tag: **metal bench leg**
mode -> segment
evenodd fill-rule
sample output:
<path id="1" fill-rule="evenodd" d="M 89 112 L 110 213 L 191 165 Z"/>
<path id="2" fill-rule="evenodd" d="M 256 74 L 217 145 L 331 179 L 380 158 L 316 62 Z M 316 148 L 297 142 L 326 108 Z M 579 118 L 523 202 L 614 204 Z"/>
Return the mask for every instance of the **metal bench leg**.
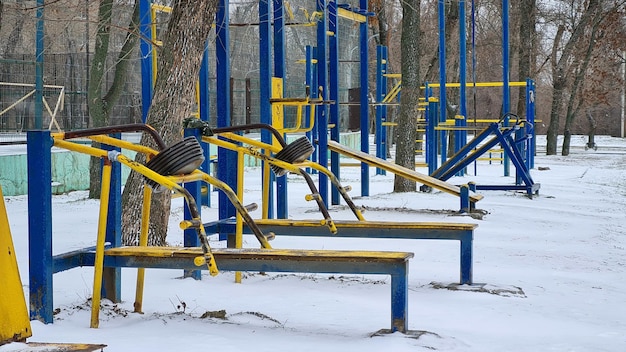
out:
<path id="1" fill-rule="evenodd" d="M 391 332 L 399 331 L 403 333 L 407 333 L 408 321 L 408 260 L 402 266 L 398 265 L 395 273 L 391 275 Z"/>
<path id="2" fill-rule="evenodd" d="M 460 245 L 460 261 L 461 271 L 460 284 L 467 284 L 471 285 L 473 282 L 473 271 L 472 267 L 473 263 L 472 254 L 472 239 L 470 234 L 470 238 L 462 239 Z"/>

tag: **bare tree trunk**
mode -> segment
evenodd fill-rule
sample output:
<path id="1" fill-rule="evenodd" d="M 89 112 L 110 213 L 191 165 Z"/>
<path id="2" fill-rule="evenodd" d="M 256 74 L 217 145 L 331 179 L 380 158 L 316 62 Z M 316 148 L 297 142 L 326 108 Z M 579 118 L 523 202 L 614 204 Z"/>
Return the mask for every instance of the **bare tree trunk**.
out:
<path id="1" fill-rule="evenodd" d="M 584 82 L 587 70 L 591 60 L 593 49 L 598 38 L 598 30 L 601 22 L 604 17 L 600 10 L 594 14 L 591 32 L 589 36 L 586 50 L 578 53 L 574 57 L 574 61 L 579 63 L 573 71 L 575 72 L 575 78 L 571 89 L 571 93 L 568 101 L 564 133 L 564 137 L 561 155 L 565 156 L 569 155 L 572 130 L 572 126 L 575 119 L 579 112 L 584 100 L 584 94 L 580 91 Z M 573 107 L 577 98 L 578 96 L 578 102 L 575 109 Z"/>
<path id="2" fill-rule="evenodd" d="M 112 0 L 101 0 L 99 8 L 97 37 L 90 72 L 88 91 L 88 101 L 91 127 L 101 127 L 109 125 L 110 115 L 112 108 L 119 99 L 126 83 L 128 66 L 131 61 L 130 57 L 137 45 L 138 40 L 139 2 L 136 1 L 124 44 L 115 63 L 115 71 L 113 83 L 103 97 L 103 80 L 107 69 L 106 62 L 109 51 L 109 45 L 112 16 Z M 90 158 L 90 179 L 89 198 L 99 198 L 101 187 L 101 162 L 99 158 Z M 98 147 L 98 143 L 93 143 L 94 147 Z"/>
<path id="3" fill-rule="evenodd" d="M 570 73 L 570 66 L 576 45 L 583 36 L 586 29 L 593 17 L 593 15 L 600 6 L 600 0 L 589 0 L 587 6 L 582 15 L 580 20 L 573 29 L 571 35 L 563 47 L 561 41 L 565 29 L 565 25 L 559 26 L 554 42 L 551 56 L 553 85 L 553 95 L 550 113 L 550 121 L 547 136 L 547 142 L 546 151 L 547 155 L 555 155 L 557 147 L 557 140 L 561 114 L 563 109 L 563 97 Z M 560 57 L 557 57 L 560 52 Z"/>
<path id="4" fill-rule="evenodd" d="M 420 57 L 420 40 L 421 34 L 420 30 L 421 0 L 407 0 L 402 2 L 403 13 L 402 24 L 401 50 L 402 84 L 403 84 L 398 121 L 396 148 L 396 164 L 414 170 L 415 164 L 416 118 L 418 115 L 418 104 L 421 84 L 419 67 Z M 416 183 L 396 175 L 394 181 L 394 192 L 414 192 L 416 188 Z"/>
<path id="5" fill-rule="evenodd" d="M 212 27 L 217 6 L 217 1 L 178 0 L 174 2 L 173 9 L 166 32 L 163 46 L 159 52 L 159 62 L 153 98 L 147 121 L 159 132 L 166 144 L 170 145 L 181 139 L 182 120 L 190 116 L 196 101 L 194 91 L 201 63 L 204 47 Z M 122 199 L 123 210 L 122 221 L 123 242 L 128 245 L 137 244 L 140 230 L 143 177 L 133 172 L 129 177 L 125 186 Z M 164 192 L 153 196 L 150 220 L 149 245 L 165 245 L 170 209 L 170 192 Z M 150 138 L 144 134 L 140 144 L 155 147 Z M 142 154 L 138 154 L 136 161 L 143 163 L 146 159 Z"/>

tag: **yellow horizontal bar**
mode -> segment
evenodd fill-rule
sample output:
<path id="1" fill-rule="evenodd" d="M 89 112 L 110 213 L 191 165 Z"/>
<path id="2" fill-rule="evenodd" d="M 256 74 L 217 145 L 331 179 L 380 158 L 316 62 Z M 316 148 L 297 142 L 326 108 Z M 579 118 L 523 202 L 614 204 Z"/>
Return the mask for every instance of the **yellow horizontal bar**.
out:
<path id="1" fill-rule="evenodd" d="M 252 259 L 256 258 L 261 259 L 268 259 L 280 257 L 308 258 L 313 257 L 323 258 L 330 260 L 341 258 L 371 258 L 375 261 L 392 260 L 404 260 L 413 257 L 413 253 L 405 252 L 354 251 L 338 250 L 305 250 L 283 249 L 266 249 L 244 248 L 240 249 L 228 248 L 216 248 L 211 250 L 215 256 L 242 258 Z M 105 250 L 105 255 L 110 256 L 120 256 L 124 257 L 129 256 L 152 257 L 191 257 L 203 255 L 200 247 L 182 247 L 140 246 L 129 246 L 127 247 L 116 247 Z M 315 226 L 320 227 L 319 222 Z"/>
<path id="2" fill-rule="evenodd" d="M 151 7 L 153 10 L 167 13 L 171 13 L 172 11 L 172 7 L 158 4 L 152 4 Z"/>
<path id="3" fill-rule="evenodd" d="M 385 73 L 387 74 L 383 74 L 383 76 L 393 78 L 401 78 L 401 74 L 397 73 Z"/>
<path id="4" fill-rule="evenodd" d="M 504 82 L 476 82 L 475 85 L 477 87 L 502 87 Z M 527 82 L 521 82 L 509 82 L 509 87 L 525 87 Z M 448 83 L 445 83 L 446 88 L 460 88 L 460 83 L 456 82 L 452 82 Z M 429 83 L 427 87 L 434 88 L 439 88 L 441 83 Z M 466 83 L 466 87 L 474 87 L 474 83 L 470 82 L 471 83 Z M 425 86 L 420 87 L 425 89 Z"/>
<path id="5" fill-rule="evenodd" d="M 296 63 L 302 64 L 306 64 L 306 60 L 304 59 L 298 59 L 300 60 L 296 60 Z M 317 59 L 313 59 L 312 58 L 311 63 L 315 64 L 319 61 Z"/>
<path id="6" fill-rule="evenodd" d="M 339 8 L 338 7 L 337 12 L 338 17 L 339 17 L 351 20 L 360 23 L 364 23 L 367 21 L 367 17 L 363 15 L 347 10 L 343 8 Z"/>

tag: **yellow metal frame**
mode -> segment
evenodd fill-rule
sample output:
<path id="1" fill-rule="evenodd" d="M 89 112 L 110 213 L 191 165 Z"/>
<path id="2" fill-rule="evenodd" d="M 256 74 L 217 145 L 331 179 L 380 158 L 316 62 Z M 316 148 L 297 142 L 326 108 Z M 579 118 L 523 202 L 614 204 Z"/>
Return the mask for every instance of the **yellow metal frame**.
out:
<path id="1" fill-rule="evenodd" d="M 105 239 L 110 187 L 112 162 L 117 161 L 144 176 L 155 181 L 169 190 L 181 194 L 185 197 L 189 194 L 180 183 L 196 181 L 204 181 L 223 191 L 234 205 L 241 219 L 243 215 L 252 220 L 246 209 L 240 202 L 240 198 L 227 184 L 197 169 L 188 175 L 164 176 L 159 174 L 118 152 L 108 152 L 97 148 L 64 140 L 64 133 L 52 134 L 54 146 L 104 159 L 104 166 L 102 174 L 102 182 L 98 228 L 96 242 L 96 249 L 94 265 L 94 278 L 91 317 L 91 328 L 97 328 L 99 324 L 99 312 L 104 262 Z M 212 276 L 218 275 L 219 271 L 210 247 L 200 218 L 194 218 L 188 221 L 182 221 L 180 225 L 183 229 L 194 227 L 198 230 L 201 239 L 203 255 L 194 262 L 198 265 L 207 265 L 209 272 Z M 144 146 L 140 146 L 114 138 L 103 135 L 89 137 L 90 139 L 125 149 L 146 153 L 149 158 L 159 153 L 154 150 Z M 140 244 L 147 245 L 149 213 L 150 207 L 151 191 L 144 185 L 144 198 L 140 239 Z M 142 307 L 145 269 L 138 269 L 135 303 L 135 311 L 140 312 Z M 262 248 L 272 249 L 271 245 L 265 237 L 257 236 Z M 194 199 L 188 199 L 188 203 L 192 203 Z M 243 229 L 243 222 L 238 226 Z"/>
<path id="2" fill-rule="evenodd" d="M 340 192 L 345 197 L 350 198 L 347 194 L 348 189 L 344 188 L 341 184 L 340 180 L 328 169 L 317 163 L 307 160 L 297 164 L 292 164 L 270 157 L 271 153 L 277 153 L 283 148 L 252 139 L 231 132 L 219 133 L 220 137 L 251 146 L 245 147 L 214 137 L 209 137 L 205 136 L 202 138 L 203 142 L 214 144 L 217 146 L 244 153 L 259 159 L 266 161 L 265 165 L 267 170 L 264 170 L 264 174 L 271 172 L 270 165 L 275 165 L 288 171 L 295 174 L 302 175 L 301 167 L 311 168 L 327 176 L 331 182 Z M 366 221 L 360 210 L 355 209 L 354 213 L 359 221 Z M 267 200 L 269 197 L 269 188 L 265 187 L 266 192 L 263 195 L 263 204 L 268 204 Z M 334 234 L 336 230 L 333 223 L 326 223 Z M 243 163 L 239 163 L 239 167 L 243 167 Z M 243 185 L 243 178 L 239 181 Z M 267 218 L 264 213 L 263 218 Z"/>
<path id="3" fill-rule="evenodd" d="M 272 126 L 282 133 L 302 133 L 310 131 L 314 127 L 315 117 L 315 106 L 318 105 L 323 104 L 323 100 L 319 99 L 311 99 L 308 95 L 304 98 L 287 98 L 283 97 L 283 79 L 278 77 L 272 77 L 272 89 L 270 103 L 272 106 Z M 296 121 L 292 127 L 285 127 L 284 122 L 284 107 L 293 106 L 297 107 Z M 308 126 L 303 126 L 303 108 L 309 106 L 310 108 L 310 112 L 308 118 Z"/>

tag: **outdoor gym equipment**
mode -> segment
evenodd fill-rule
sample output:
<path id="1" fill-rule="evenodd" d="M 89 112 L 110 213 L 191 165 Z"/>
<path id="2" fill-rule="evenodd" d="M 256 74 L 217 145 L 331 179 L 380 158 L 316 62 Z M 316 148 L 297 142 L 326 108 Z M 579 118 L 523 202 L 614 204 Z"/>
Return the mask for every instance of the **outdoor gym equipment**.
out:
<path id="1" fill-rule="evenodd" d="M 284 149 L 228 132 L 216 134 L 203 122 L 193 118 L 187 120 L 186 127 L 193 126 L 204 133 L 202 141 L 250 155 L 270 163 L 274 169 L 286 170 L 309 179 L 307 174 L 302 168 L 311 168 L 327 175 L 356 216 L 359 221 L 330 221 L 323 203 L 320 204 L 320 211 L 326 216 L 324 221 L 308 220 L 259 219 L 254 221 L 263 231 L 288 236 L 326 236 L 370 238 L 394 238 L 415 239 L 460 240 L 460 284 L 472 284 L 472 250 L 473 232 L 477 225 L 473 224 L 405 222 L 376 222 L 366 221 L 332 172 L 316 163 L 303 159 L 299 164 L 292 164 L 279 160 L 278 156 L 283 150 L 290 149 L 296 150 L 301 148 L 292 146 L 300 143 L 293 142 L 288 145 L 279 139 L 281 145 L 285 145 Z M 384 167 L 403 176 L 433 185 L 453 194 L 460 196 L 462 200 L 462 209 L 474 208 L 474 203 L 483 197 L 475 194 L 470 195 L 467 187 L 457 187 L 433 178 L 376 158 L 371 155 L 348 149 L 331 141 L 329 147 L 342 154 L 356 155 L 374 166 Z M 245 233 L 250 230 L 246 228 L 239 230 L 235 221 L 230 218 L 204 224 L 207 233 Z M 316 193 L 315 185 L 307 181 L 313 194 L 306 199 L 312 200 Z M 332 231 L 324 231 L 325 224 Z M 273 158 L 268 151 L 275 153 Z M 248 126 L 241 126 L 243 130 Z M 265 128 L 272 129 L 271 125 Z"/>
<path id="2" fill-rule="evenodd" d="M 460 211 L 470 211 L 475 208 L 475 203 L 484 197 L 478 194 L 470 194 L 469 190 L 467 185 L 459 187 L 448 183 L 441 180 L 398 165 L 394 163 L 357 150 L 353 150 L 333 141 L 328 141 L 328 148 L 341 154 L 349 156 L 373 166 L 386 170 L 403 177 L 423 184 L 429 187 L 435 188 L 450 194 L 460 197 L 461 205 Z"/>
<path id="3" fill-rule="evenodd" d="M 353 212 L 359 220 L 363 219 L 361 213 L 356 207 L 347 193 L 350 188 L 344 188 L 332 172 L 316 163 L 307 161 L 308 156 L 312 153 L 313 147 L 307 137 L 302 137 L 288 144 L 285 141 L 279 131 L 272 126 L 264 124 L 255 124 L 218 128 L 211 128 L 207 123 L 196 118 L 189 118 L 184 120 L 184 126 L 186 130 L 195 129 L 201 132 L 202 142 L 213 144 L 221 148 L 236 151 L 239 155 L 246 154 L 266 162 L 267 168 L 264 172 L 268 173 L 270 168 L 279 178 L 289 172 L 300 175 L 304 178 L 312 193 L 307 196 L 306 200 L 315 200 L 325 219 L 325 223 L 333 234 L 336 230 L 329 213 L 313 181 L 307 172 L 301 169 L 301 166 L 310 167 L 329 177 L 332 183 L 337 189 Z M 279 146 L 267 144 L 260 141 L 241 136 L 233 132 L 252 129 L 260 129 L 270 131 L 277 141 Z M 266 218 L 269 194 L 265 191 L 270 187 L 264 187 L 263 213 Z M 243 162 L 237 164 L 237 175 L 242 175 Z M 238 176 L 238 184 L 242 185 L 243 179 Z M 276 153 L 271 157 L 270 152 Z M 264 180 L 270 179 L 265 175 Z M 248 145 L 244 147 L 239 144 Z"/>
<path id="4" fill-rule="evenodd" d="M 30 294 L 31 318 L 53 323 L 52 274 L 80 266 L 94 266 L 94 282 L 92 302 L 91 327 L 98 327 L 101 291 L 114 302 L 120 302 L 120 267 L 185 269 L 188 274 L 204 267 L 213 275 L 217 274 L 217 262 L 223 270 L 244 271 L 366 274 L 391 275 L 391 322 L 389 331 L 408 332 L 408 261 L 414 254 L 406 252 L 308 250 L 275 250 L 270 247 L 265 236 L 259 236 L 263 249 L 243 249 L 233 248 L 212 250 L 205 248 L 206 233 L 196 213 L 192 212 L 193 219 L 182 221 L 181 228 L 192 227 L 198 232 L 194 243 L 185 237 L 185 247 L 147 247 L 147 225 L 151 187 L 144 186 L 144 201 L 140 246 L 121 247 L 120 177 L 119 166 L 124 165 L 171 191 L 183 194 L 189 208 L 196 207 L 193 198 L 179 183 L 207 182 L 227 193 L 240 210 L 237 218 L 246 217 L 247 211 L 238 200 L 237 196 L 228 186 L 198 170 L 184 175 L 162 176 L 144 165 L 129 159 L 118 151 L 109 151 L 65 140 L 79 135 L 105 145 L 145 153 L 149 160 L 160 153 L 147 147 L 138 145 L 105 135 L 92 135 L 92 133 L 107 133 L 106 129 L 64 134 L 51 134 L 47 131 L 28 131 L 29 213 L 38 215 L 29 217 Z M 50 147 L 54 146 L 101 158 L 104 162 L 97 238 L 96 246 L 52 256 Z M 138 271 L 135 310 L 141 311 L 143 295 L 143 276 Z M 252 220 L 248 218 L 246 226 L 258 229 Z M 127 130 L 117 126 L 113 131 Z M 161 153 L 169 151 L 166 146 Z"/>
<path id="5" fill-rule="evenodd" d="M 445 181 L 452 177 L 458 172 L 470 164 L 497 144 L 500 144 L 516 168 L 518 177 L 515 185 L 475 185 L 475 190 L 525 190 L 530 197 L 537 193 L 541 184 L 534 183 L 522 154 L 517 146 L 522 144 L 533 136 L 525 133 L 518 139 L 513 138 L 514 133 L 528 128 L 532 129 L 530 122 L 522 119 L 518 119 L 516 115 L 509 113 L 502 117 L 498 123 L 492 123 L 475 137 L 431 174 L 431 176 L 440 180 Z M 512 126 L 504 126 L 504 121 L 510 117 L 515 117 L 516 120 Z M 427 190 L 425 186 L 422 190 Z"/>

